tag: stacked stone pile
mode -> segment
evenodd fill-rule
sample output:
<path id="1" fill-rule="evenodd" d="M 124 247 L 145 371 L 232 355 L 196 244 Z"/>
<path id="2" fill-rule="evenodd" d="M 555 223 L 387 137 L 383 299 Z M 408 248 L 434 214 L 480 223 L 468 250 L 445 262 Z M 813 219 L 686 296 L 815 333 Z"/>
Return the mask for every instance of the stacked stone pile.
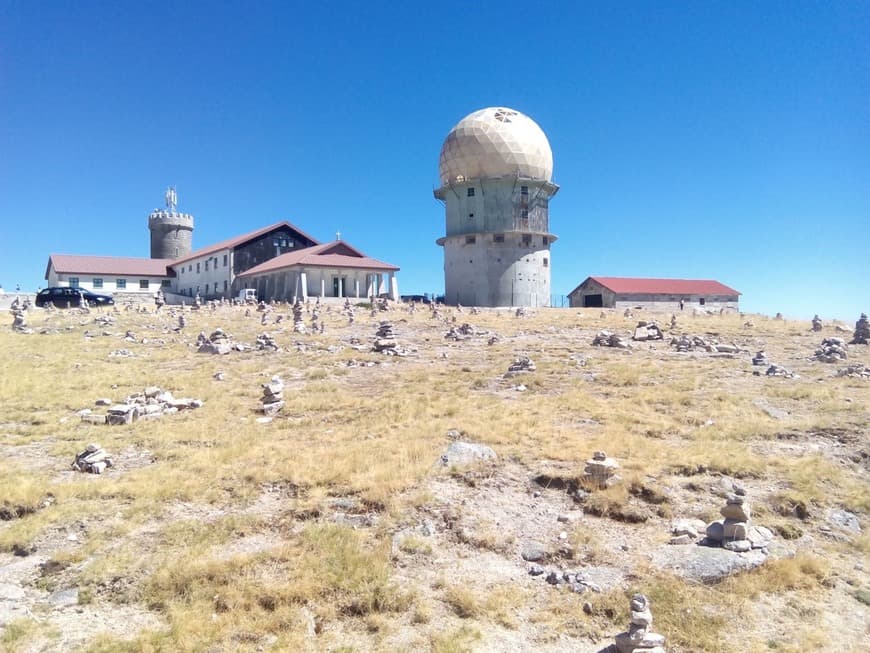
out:
<path id="1" fill-rule="evenodd" d="M 601 489 L 605 489 L 619 483 L 622 479 L 616 472 L 620 466 L 617 461 L 608 457 L 604 451 L 597 451 L 593 453 L 592 458 L 586 461 L 586 465 L 584 469 L 584 479 L 588 485 Z"/>
<path id="2" fill-rule="evenodd" d="M 821 362 L 830 363 L 835 363 L 844 361 L 847 357 L 847 347 L 844 339 L 835 337 L 825 338 L 822 342 L 820 348 L 816 350 L 813 359 Z"/>
<path id="3" fill-rule="evenodd" d="M 655 321 L 648 322 L 646 321 L 639 321 L 633 335 L 633 340 L 639 341 L 654 340 L 662 340 L 664 337 L 662 330 Z"/>
<path id="4" fill-rule="evenodd" d="M 105 327 L 110 326 L 114 326 L 115 322 L 115 317 L 111 314 L 102 314 L 97 316 L 94 320 L 95 323 Z"/>
<path id="5" fill-rule="evenodd" d="M 373 346 L 373 351 L 390 355 L 403 355 L 406 353 L 398 346 L 392 322 L 388 321 L 381 321 L 375 336 L 375 340 Z"/>
<path id="6" fill-rule="evenodd" d="M 515 312 L 515 317 L 526 317 L 528 313 L 527 312 L 525 308 L 526 307 L 518 307 Z"/>
<path id="7" fill-rule="evenodd" d="M 271 334 L 265 332 L 257 336 L 256 341 L 256 349 L 262 351 L 277 351 L 278 347 L 274 338 Z"/>
<path id="8" fill-rule="evenodd" d="M 772 542 L 773 534 L 769 529 L 762 526 L 755 526 L 750 524 L 751 511 L 749 503 L 744 496 L 734 493 L 729 493 L 726 499 L 726 504 L 720 511 L 724 519 L 713 521 L 707 526 L 705 543 L 711 546 L 719 546 L 736 553 L 742 553 L 755 549 L 764 549 Z"/>
<path id="9" fill-rule="evenodd" d="M 859 319 L 856 323 L 853 339 L 851 340 L 849 344 L 861 344 L 866 345 L 870 344 L 870 322 L 868 322 L 868 317 L 866 313 L 862 313 Z"/>
<path id="10" fill-rule="evenodd" d="M 33 330 L 27 324 L 26 317 L 26 313 L 22 308 L 18 308 L 12 311 L 13 318 L 12 329 L 14 332 L 24 334 L 32 334 Z"/>
<path id="11" fill-rule="evenodd" d="M 297 300 L 293 306 L 293 312 L 294 332 L 299 333 L 306 333 L 306 328 L 304 322 L 304 308 L 301 301 Z"/>
<path id="12" fill-rule="evenodd" d="M 389 302 L 387 298 L 381 298 L 377 303 L 377 307 L 379 311 L 384 312 L 389 311 L 390 307 Z"/>
<path id="13" fill-rule="evenodd" d="M 177 329 L 180 330 L 184 329 L 187 325 L 187 323 L 185 315 L 183 313 L 178 316 L 178 325 Z"/>
<path id="14" fill-rule="evenodd" d="M 106 469 L 112 466 L 113 463 L 107 452 L 98 444 L 92 443 L 87 446 L 85 450 L 77 454 L 71 466 L 73 470 L 85 473 L 101 474 Z"/>
<path id="15" fill-rule="evenodd" d="M 197 352 L 211 354 L 222 355 L 230 353 L 234 348 L 233 344 L 226 333 L 222 329 L 217 328 L 206 338 L 204 332 L 200 332 L 197 341 Z"/>
<path id="16" fill-rule="evenodd" d="M 284 383 L 278 375 L 272 377 L 270 382 L 262 385 L 263 390 L 263 394 L 261 398 L 262 412 L 268 417 L 272 417 L 278 414 L 283 408 L 285 404 L 283 397 Z"/>
<path id="17" fill-rule="evenodd" d="M 536 371 L 536 366 L 530 358 L 525 356 L 521 356 L 516 358 L 509 366 L 505 376 L 512 376 L 518 374 Z"/>
<path id="18" fill-rule="evenodd" d="M 816 314 L 812 320 L 812 331 L 816 332 L 820 332 L 823 328 L 823 324 L 818 314 Z"/>
<path id="19" fill-rule="evenodd" d="M 837 371 L 837 376 L 843 377 L 862 378 L 870 378 L 870 368 L 867 367 L 861 364 L 854 364 L 841 369 Z"/>
<path id="20" fill-rule="evenodd" d="M 629 348 L 630 346 L 628 342 L 624 337 L 606 330 L 601 330 L 595 337 L 592 342 L 592 346 L 600 346 L 620 348 Z"/>
<path id="21" fill-rule="evenodd" d="M 771 364 L 766 371 L 766 376 L 771 376 L 789 378 L 799 378 L 798 375 L 793 372 L 789 369 L 783 366 L 775 364 Z"/>
<path id="22" fill-rule="evenodd" d="M 709 340 L 697 335 L 684 334 L 680 336 L 672 338 L 670 344 L 679 352 L 687 352 L 700 350 L 712 353 L 731 354 L 739 353 L 741 350 L 738 346 L 732 343 L 721 343 L 715 340 Z"/>
<path id="23" fill-rule="evenodd" d="M 105 414 L 95 414 L 89 408 L 79 412 L 83 422 L 98 424 L 121 425 L 130 424 L 140 419 L 156 419 L 168 414 L 174 414 L 180 410 L 200 408 L 203 404 L 202 400 L 187 398 L 175 398 L 172 393 L 155 386 L 148 386 L 141 392 L 126 397 L 122 403 L 113 403 L 110 399 L 100 398 L 95 401 L 95 406 L 108 406 Z"/>
<path id="24" fill-rule="evenodd" d="M 445 338 L 457 341 L 469 339 L 473 336 L 489 334 L 487 330 L 478 329 L 467 323 L 464 323 L 458 326 L 451 326 L 449 330 L 445 335 Z"/>
<path id="25" fill-rule="evenodd" d="M 755 366 L 763 366 L 768 365 L 768 360 L 766 356 L 766 352 L 763 350 L 759 350 L 755 355 L 752 360 L 752 364 Z"/>
<path id="26" fill-rule="evenodd" d="M 649 600 L 644 594 L 635 594 L 630 601 L 630 624 L 628 630 L 616 635 L 615 640 L 615 646 L 618 653 L 665 653 L 665 637 L 652 631 L 653 618 L 651 613 Z"/>

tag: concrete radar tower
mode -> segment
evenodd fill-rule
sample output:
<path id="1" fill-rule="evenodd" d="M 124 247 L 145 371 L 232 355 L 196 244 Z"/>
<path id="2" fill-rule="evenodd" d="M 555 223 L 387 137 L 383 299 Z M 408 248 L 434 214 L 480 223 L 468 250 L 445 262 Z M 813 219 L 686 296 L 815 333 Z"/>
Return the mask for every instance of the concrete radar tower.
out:
<path id="1" fill-rule="evenodd" d="M 474 112 L 462 119 L 448 134 L 441 149 L 439 167 L 441 187 L 434 191 L 435 197 L 444 202 L 446 214 L 446 235 L 436 242 L 444 247 L 445 303 L 475 306 L 550 306 L 550 245 L 558 238 L 549 231 L 548 202 L 560 188 L 551 181 L 553 168 L 552 152 L 545 134 L 535 122 L 523 114 L 508 108 L 492 107 Z"/>
<path id="2" fill-rule="evenodd" d="M 177 212 L 177 195 L 174 187 L 168 187 L 165 193 L 165 208 L 153 210 L 148 219 L 148 224 L 151 236 L 150 258 L 158 258 L 175 259 L 185 256 L 192 251 L 192 233 L 194 226 L 194 220 L 193 215 Z"/>

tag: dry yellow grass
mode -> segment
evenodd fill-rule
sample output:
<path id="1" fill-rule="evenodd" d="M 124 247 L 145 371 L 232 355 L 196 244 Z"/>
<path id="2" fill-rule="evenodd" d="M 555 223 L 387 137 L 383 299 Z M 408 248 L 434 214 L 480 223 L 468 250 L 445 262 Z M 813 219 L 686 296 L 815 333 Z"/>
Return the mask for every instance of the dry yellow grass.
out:
<path id="1" fill-rule="evenodd" d="M 656 523 L 664 524 L 676 508 L 655 493 L 679 489 L 688 477 L 724 474 L 770 489 L 753 499 L 758 514 L 809 528 L 776 506 L 804 502 L 814 517 L 835 506 L 866 516 L 870 510 L 866 471 L 811 433 L 841 434 L 853 452 L 866 451 L 870 384 L 831 377 L 832 367 L 806 361 L 818 337 L 801 325 L 753 316 L 756 328 L 744 330 L 740 316 L 681 317 L 678 332 L 714 333 L 751 351 L 765 347 L 772 358 L 801 370 L 802 379 L 754 377 L 746 360 L 675 355 L 664 342 L 629 353 L 589 347 L 590 338 L 601 327 L 627 332 L 635 321 L 595 310 L 542 310 L 520 320 L 501 310 L 457 317 L 500 335 L 498 342 L 449 343 L 442 338 L 447 327 L 427 314 L 392 313 L 400 339 L 418 349 L 414 357 L 394 359 L 346 347 L 349 335 L 371 338 L 375 322 L 359 318 L 353 328 L 336 311 L 327 314 L 327 334 L 299 336 L 283 330 L 277 337 L 285 352 L 236 352 L 226 357 L 196 355 L 190 345 L 196 333 L 220 326 L 250 344 L 265 328 L 236 308 L 191 315 L 188 333 L 176 335 L 169 315 L 122 313 L 113 331 L 131 330 L 151 344 L 83 334 L 102 331 L 88 315 L 38 313 L 30 319 L 32 326 L 58 328 L 51 336 L 0 333 L 0 364 L 15 373 L 0 375 L 0 446 L 7 461 L 0 474 L 0 552 L 41 547 L 84 515 L 91 515 L 82 545 L 57 545 L 49 552 L 86 602 L 143 605 L 159 614 L 166 628 L 138 633 L 130 642 L 105 634 L 88 643 L 92 651 L 127 650 L 304 649 L 314 628 L 321 649 L 402 650 L 401 632 L 417 628 L 420 645 L 436 651 L 486 650 L 485 627 L 521 631 L 525 623 L 543 624 L 580 642 L 625 626 L 625 594 L 642 589 L 652 594 L 656 621 L 672 642 L 686 650 L 715 651 L 722 624 L 710 615 L 723 590 L 690 586 L 670 576 L 638 568 L 634 586 L 593 597 L 593 614 L 584 616 L 579 596 L 494 584 L 483 590 L 448 579 L 433 594 L 398 582 L 390 553 L 393 534 L 437 503 L 430 489 L 448 429 L 460 428 L 466 438 L 492 446 L 501 457 L 534 473 L 545 463 L 564 466 L 576 480 L 592 450 L 603 449 L 621 461 L 625 484 L 591 494 L 587 507 L 606 517 L 640 505 Z M 203 408 L 158 420 L 113 428 L 82 424 L 74 414 L 103 396 L 119 399 L 152 384 L 205 401 Z M 747 602 L 763 591 L 807 593 L 827 584 L 828 571 L 801 556 L 731 580 L 727 592 Z M 510 559 L 518 541 L 508 525 L 482 521 L 460 544 Z M 120 467 L 101 478 L 67 473 L 73 455 L 94 440 L 116 456 Z M 272 424 L 256 423 L 259 386 L 276 373 L 286 380 L 287 408 Z M 352 499 L 360 512 L 378 515 L 376 527 L 357 529 L 323 519 L 333 499 Z M 572 529 L 569 541 L 581 564 L 608 564 L 610 550 L 586 529 Z M 408 534 L 396 544 L 402 554 L 441 564 L 425 537 Z M 508 363 L 517 355 L 530 355 L 539 371 L 514 379 L 503 378 Z M 23 622 L 4 629 L 12 651 L 33 626 Z M 757 406 L 760 400 L 789 413 L 787 421 L 776 420 Z M 837 547 L 867 553 L 866 537 Z M 805 449 L 782 449 L 792 435 L 809 443 Z M 266 543 L 234 554 L 231 546 L 249 541 Z M 108 356 L 122 346 L 134 352 L 129 360 Z M 347 367 L 350 361 L 375 363 L 375 367 Z M 216 370 L 224 370 L 226 381 L 213 380 Z"/>

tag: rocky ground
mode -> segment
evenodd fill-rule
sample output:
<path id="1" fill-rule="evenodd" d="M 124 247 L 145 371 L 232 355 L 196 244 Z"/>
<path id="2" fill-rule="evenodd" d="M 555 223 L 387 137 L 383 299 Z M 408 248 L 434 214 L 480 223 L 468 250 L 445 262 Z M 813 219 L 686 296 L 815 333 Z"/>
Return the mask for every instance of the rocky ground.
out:
<path id="1" fill-rule="evenodd" d="M 866 568 L 868 503 L 870 377 L 838 374 L 848 364 L 870 366 L 870 346 L 846 345 L 847 361 L 827 363 L 813 358 L 823 337 L 849 339 L 853 325 L 827 324 L 820 335 L 805 324 L 752 316 L 684 316 L 658 340 L 632 340 L 639 317 L 590 310 L 486 311 L 393 308 L 373 314 L 357 306 L 352 323 L 336 304 L 319 310 L 324 333 L 299 332 L 287 306 L 264 311 L 224 306 L 187 313 L 182 330 L 175 315 L 121 311 L 95 326 L 96 313 L 27 311 L 31 334 L 10 333 L 0 336 L 3 369 L 27 368 L 0 385 L 8 415 L 0 418 L 1 486 L 9 497 L 0 504 L 0 645 L 18 651 L 147 650 L 156 641 L 165 650 L 344 650 L 605 651 L 628 625 L 628 597 L 640 590 L 652 596 L 652 613 L 670 651 L 781 650 L 865 651 L 870 628 L 870 577 Z M 338 609 L 344 584 L 289 601 L 286 625 L 227 624 L 220 599 L 204 609 L 155 593 L 153 580 L 170 557 L 188 554 L 221 565 L 249 559 L 289 565 L 277 552 L 306 538 L 312 524 L 334 525 L 384 553 L 391 587 L 404 591 L 407 605 L 362 613 Z M 81 413 L 107 394 L 115 403 L 150 384 L 173 388 L 176 395 L 203 397 L 198 410 L 114 426 L 84 422 Z M 735 494 L 752 506 L 751 524 L 769 528 L 772 540 L 743 554 L 704 544 L 705 529 Z M 71 470 L 74 457 L 96 438 L 111 455 L 111 465 L 98 475 Z M 330 448 L 362 441 L 370 458 L 354 461 L 320 479 Z M 619 463 L 613 485 L 591 483 L 583 468 L 598 448 Z M 262 388 L 280 375 L 283 406 L 275 415 L 261 413 Z M 212 484 L 195 481 L 233 455 L 245 468 Z M 232 335 L 221 354 L 196 351 L 218 325 Z M 257 438 L 256 453 L 229 441 L 230 423 Z M 335 410 L 313 408 L 304 397 L 312 389 L 335 396 Z M 79 375 L 52 392 L 52 375 Z M 152 473 L 165 469 L 167 488 L 155 488 Z M 200 618 L 202 626 L 181 619 L 179 609 Z M 773 363 L 792 374 L 767 376 Z M 320 463 L 309 463 L 305 452 L 317 449 Z M 769 364 L 751 364 L 762 349 Z M 376 468 L 374 481 L 364 476 L 366 464 Z M 414 470 L 392 479 L 391 468 Z M 123 345 L 131 356 L 111 357 Z M 395 453 L 395 465 L 377 463 Z M 82 388 L 72 398 L 65 384 Z"/>

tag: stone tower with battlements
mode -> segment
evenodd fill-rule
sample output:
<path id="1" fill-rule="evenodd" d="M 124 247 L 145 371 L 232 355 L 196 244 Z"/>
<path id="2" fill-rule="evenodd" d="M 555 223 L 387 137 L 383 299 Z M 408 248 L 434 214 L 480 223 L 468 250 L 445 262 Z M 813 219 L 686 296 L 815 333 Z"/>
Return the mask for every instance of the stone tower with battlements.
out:
<path id="1" fill-rule="evenodd" d="M 182 213 L 177 211 L 177 196 L 175 188 L 169 187 L 165 194 L 165 207 L 152 211 L 147 221 L 151 236 L 150 258 L 176 259 L 188 255 L 192 249 L 192 234 L 194 226 L 194 217 L 190 214 Z"/>

